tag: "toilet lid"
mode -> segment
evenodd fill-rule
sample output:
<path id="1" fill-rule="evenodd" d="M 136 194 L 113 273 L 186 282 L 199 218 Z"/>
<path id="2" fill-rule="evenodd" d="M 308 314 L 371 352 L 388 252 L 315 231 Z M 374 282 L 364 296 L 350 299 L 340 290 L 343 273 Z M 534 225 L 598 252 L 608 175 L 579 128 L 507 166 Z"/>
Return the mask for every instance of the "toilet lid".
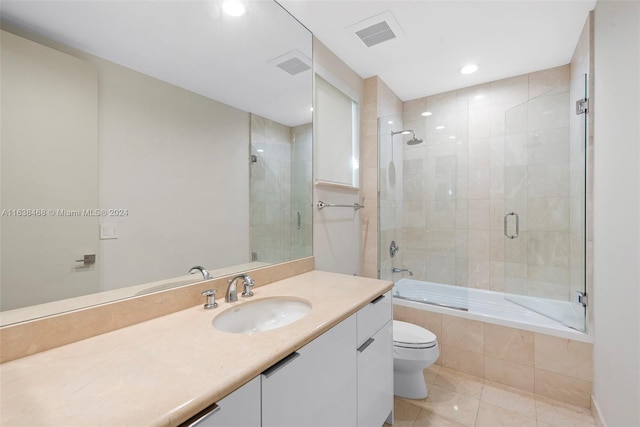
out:
<path id="1" fill-rule="evenodd" d="M 393 320 L 393 338 L 394 344 L 403 347 L 424 346 L 430 344 L 434 344 L 436 341 L 436 336 L 428 330 L 417 325 L 401 321 Z"/>

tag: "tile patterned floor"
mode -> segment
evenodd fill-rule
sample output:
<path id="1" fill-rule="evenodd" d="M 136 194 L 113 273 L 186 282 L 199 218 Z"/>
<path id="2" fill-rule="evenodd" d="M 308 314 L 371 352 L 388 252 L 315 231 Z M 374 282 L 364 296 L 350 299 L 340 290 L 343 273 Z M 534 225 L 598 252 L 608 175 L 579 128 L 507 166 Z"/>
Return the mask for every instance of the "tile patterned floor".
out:
<path id="1" fill-rule="evenodd" d="M 512 388 L 496 383 L 436 365 L 425 370 L 425 379 L 429 388 L 429 396 L 422 400 L 395 398 L 395 420 L 394 427 L 451 427 L 465 426 L 480 427 L 590 427 L 596 426 L 590 410 L 566 404 Z"/>

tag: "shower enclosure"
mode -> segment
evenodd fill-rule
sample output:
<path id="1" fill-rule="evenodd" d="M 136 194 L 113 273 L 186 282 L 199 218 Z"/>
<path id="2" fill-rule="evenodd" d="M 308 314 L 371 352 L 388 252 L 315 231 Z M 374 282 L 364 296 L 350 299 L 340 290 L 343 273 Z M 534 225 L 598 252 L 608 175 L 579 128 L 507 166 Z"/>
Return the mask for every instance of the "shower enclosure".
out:
<path id="1" fill-rule="evenodd" d="M 403 114 L 378 118 L 379 149 L 379 278 L 396 281 L 405 278 L 457 287 L 456 308 L 468 309 L 468 289 L 473 288 L 503 293 L 507 300 L 579 330 L 585 331 L 585 260 L 586 114 L 576 114 L 576 101 L 586 97 L 586 75 L 571 82 L 567 66 L 405 102 Z M 424 143 L 407 145 L 411 136 L 393 133 L 410 128 Z M 438 304 L 438 297 L 426 298 L 422 295 L 422 302 Z M 391 250 L 392 241 L 397 249 Z"/>
<path id="2" fill-rule="evenodd" d="M 250 173 L 251 223 L 250 232 L 252 261 L 271 263 L 280 263 L 311 255 L 312 251 L 312 202 L 311 183 L 312 123 L 290 127 L 251 113 L 251 160 Z"/>

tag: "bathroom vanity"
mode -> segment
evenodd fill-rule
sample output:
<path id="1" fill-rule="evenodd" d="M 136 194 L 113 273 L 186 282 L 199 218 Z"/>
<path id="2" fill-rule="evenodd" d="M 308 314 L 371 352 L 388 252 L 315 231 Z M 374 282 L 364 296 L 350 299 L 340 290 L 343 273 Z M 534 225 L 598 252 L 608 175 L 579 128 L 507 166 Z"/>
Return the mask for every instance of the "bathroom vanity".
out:
<path id="1" fill-rule="evenodd" d="M 391 282 L 317 271 L 312 271 L 254 289 L 255 296 L 232 303 L 219 302 L 218 309 L 207 310 L 199 306 L 0 365 L 1 395 L 0 425 L 7 426 L 19 424 L 58 425 L 115 425 L 282 426 L 291 425 L 380 426 L 391 415 L 393 404 L 393 379 Z M 305 316 L 291 324 L 267 331 L 248 333 L 223 332 L 212 325 L 213 318 L 228 310 L 234 310 L 263 299 L 274 299 L 283 297 L 309 302 L 311 309 Z"/>

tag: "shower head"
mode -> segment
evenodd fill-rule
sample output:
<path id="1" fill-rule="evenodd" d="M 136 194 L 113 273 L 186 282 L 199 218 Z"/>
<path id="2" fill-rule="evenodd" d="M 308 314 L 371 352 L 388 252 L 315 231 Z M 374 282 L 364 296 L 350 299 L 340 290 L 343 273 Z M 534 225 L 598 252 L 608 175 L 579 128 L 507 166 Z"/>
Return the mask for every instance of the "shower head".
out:
<path id="1" fill-rule="evenodd" d="M 423 139 L 417 138 L 415 137 L 415 133 L 413 137 L 413 138 L 407 141 L 407 145 L 415 145 L 419 144 L 423 142 Z"/>
<path id="2" fill-rule="evenodd" d="M 412 130 L 403 130 L 401 131 L 393 132 L 392 130 L 391 135 L 393 136 L 399 134 L 408 135 L 406 134 L 410 134 L 413 136 L 407 141 L 407 145 L 416 145 L 421 143 L 424 141 L 421 139 L 416 137 L 415 132 Z"/>

